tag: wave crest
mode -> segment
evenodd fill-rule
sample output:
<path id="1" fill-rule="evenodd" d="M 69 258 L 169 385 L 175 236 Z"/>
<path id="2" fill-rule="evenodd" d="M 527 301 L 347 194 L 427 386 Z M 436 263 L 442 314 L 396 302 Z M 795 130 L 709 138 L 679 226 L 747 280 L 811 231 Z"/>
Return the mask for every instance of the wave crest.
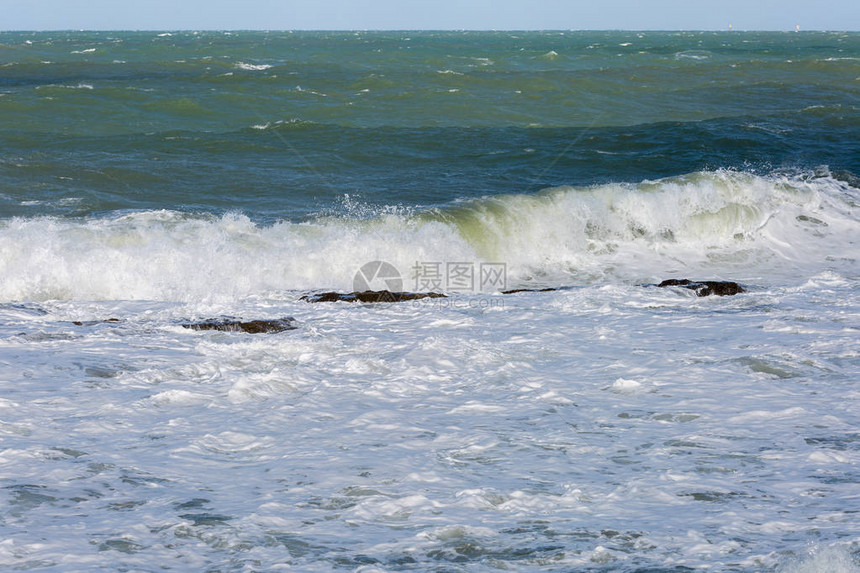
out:
<path id="1" fill-rule="evenodd" d="M 95 300 L 142 299 L 181 301 L 270 296 L 287 291 L 334 288 L 351 290 L 356 271 L 367 261 L 384 260 L 399 268 L 408 289 L 410 272 L 418 263 L 485 262 L 506 264 L 508 286 L 648 282 L 669 276 L 725 278 L 769 283 L 790 280 L 828 270 L 854 277 L 858 274 L 857 245 L 860 240 L 860 223 L 857 216 L 858 190 L 832 177 L 760 175 L 720 170 L 634 184 L 610 184 L 584 188 L 558 187 L 532 195 L 490 196 L 417 213 L 405 209 L 386 209 L 373 214 L 350 201 L 342 214 L 321 216 L 302 223 L 283 222 L 261 227 L 242 214 L 196 215 L 171 211 L 148 211 L 93 219 L 17 218 L 0 221 L 0 300 L 90 299 Z"/>

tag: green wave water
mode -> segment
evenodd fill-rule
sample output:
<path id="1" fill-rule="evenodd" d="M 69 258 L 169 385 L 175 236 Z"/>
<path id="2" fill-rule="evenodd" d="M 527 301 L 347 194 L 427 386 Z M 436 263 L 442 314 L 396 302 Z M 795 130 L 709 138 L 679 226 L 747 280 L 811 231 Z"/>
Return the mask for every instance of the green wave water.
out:
<path id="1" fill-rule="evenodd" d="M 777 169 L 813 169 L 826 164 L 834 172 L 860 173 L 860 33 L 567 32 L 161 32 L 18 32 L 0 34 L 0 216 L 101 216 L 117 210 L 171 209 L 220 213 L 237 210 L 258 221 L 299 220 L 336 207 L 346 194 L 372 205 L 440 206 L 457 199 L 497 194 L 532 193 L 548 186 L 632 182 L 725 167 L 765 174 Z"/>

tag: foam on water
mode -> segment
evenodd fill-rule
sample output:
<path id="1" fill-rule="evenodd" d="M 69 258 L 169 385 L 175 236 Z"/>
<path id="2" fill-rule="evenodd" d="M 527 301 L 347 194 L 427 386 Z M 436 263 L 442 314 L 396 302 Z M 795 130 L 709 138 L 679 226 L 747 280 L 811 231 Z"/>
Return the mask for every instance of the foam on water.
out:
<path id="1" fill-rule="evenodd" d="M 271 64 L 254 64 L 242 62 L 238 62 L 235 66 L 239 69 L 250 71 L 261 71 L 269 69 L 275 66 Z"/>
<path id="2" fill-rule="evenodd" d="M 241 301 L 172 303 L 55 301 L 0 305 L 0 438 L 0 506 L 7 539 L 0 547 L 0 566 L 79 570 L 116 567 L 148 571 L 155 562 L 183 568 L 331 571 L 374 566 L 386 571 L 439 569 L 584 571 L 719 570 L 854 573 L 860 533 L 855 516 L 858 453 L 856 315 L 856 282 L 827 272 L 793 287 L 774 287 L 737 297 L 697 299 L 677 292 L 624 285 L 595 285 L 562 291 L 492 296 L 505 304 L 484 308 L 420 302 L 395 305 L 306 304 L 302 301 L 253 297 Z M 224 313 L 236 316 L 295 316 L 300 329 L 271 336 L 188 331 L 180 321 Z"/>
<path id="3" fill-rule="evenodd" d="M 852 558 L 849 548 L 844 545 L 835 545 L 829 547 L 817 548 L 804 558 L 795 561 L 779 569 L 779 573 L 860 573 L 860 564 Z"/>
<path id="4" fill-rule="evenodd" d="M 688 273 L 732 274 L 741 278 L 778 280 L 796 273 L 815 273 L 832 264 L 856 269 L 858 247 L 857 190 L 830 178 L 809 180 L 780 176 L 763 177 L 728 171 L 698 173 L 635 185 L 605 185 L 585 189 L 557 188 L 535 196 L 507 196 L 474 201 L 455 214 L 455 225 L 484 258 L 507 261 L 515 276 L 546 275 L 557 281 L 560 270 L 576 282 L 649 280 L 665 274 Z"/>
<path id="5" fill-rule="evenodd" d="M 260 227 L 244 215 L 232 213 L 221 217 L 166 211 L 147 211 L 78 220 L 46 217 L 8 219 L 0 224 L 0 300 L 30 301 L 56 299 L 114 300 L 135 299 L 186 301 L 205 299 L 226 300 L 305 289 L 351 289 L 357 269 L 368 261 L 383 260 L 395 265 L 409 288 L 411 269 L 419 262 L 494 262 L 507 264 L 508 286 L 646 282 L 677 275 L 724 278 L 774 284 L 830 270 L 852 276 L 858 272 L 858 247 L 857 190 L 831 177 L 763 176 L 718 170 L 639 184 L 615 184 L 584 188 L 557 187 L 537 194 L 486 197 L 415 214 L 395 209 L 377 210 L 345 200 L 346 213 L 321 216 L 302 223 L 282 222 Z"/>

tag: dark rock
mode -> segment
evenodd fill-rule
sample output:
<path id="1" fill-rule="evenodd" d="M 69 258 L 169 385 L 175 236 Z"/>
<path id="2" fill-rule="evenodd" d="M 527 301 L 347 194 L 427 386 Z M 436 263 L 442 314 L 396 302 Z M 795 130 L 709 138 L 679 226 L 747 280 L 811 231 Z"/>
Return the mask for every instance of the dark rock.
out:
<path id="1" fill-rule="evenodd" d="M 223 515 L 206 513 L 200 513 L 198 514 L 185 514 L 179 515 L 180 518 L 191 521 L 193 526 L 220 526 L 233 519 L 232 517 Z"/>
<path id="2" fill-rule="evenodd" d="M 296 329 L 297 327 L 293 318 L 288 317 L 280 319 L 244 321 L 230 318 L 212 319 L 199 322 L 187 323 L 180 324 L 185 328 L 198 331 L 214 330 L 228 332 L 243 332 L 251 334 L 268 333 L 274 333 Z"/>
<path id="3" fill-rule="evenodd" d="M 104 320 L 82 321 L 72 321 L 72 324 L 76 326 L 95 326 L 100 324 L 113 323 L 118 323 L 121 321 L 116 318 L 109 318 Z"/>
<path id="4" fill-rule="evenodd" d="M 304 300 L 311 303 L 344 301 L 345 302 L 361 302 L 366 303 L 399 302 L 415 300 L 426 298 L 447 298 L 444 294 L 432 292 L 424 293 L 398 292 L 393 292 L 386 290 L 380 291 L 369 291 L 345 293 L 329 292 L 315 294 L 302 296 L 299 300 Z"/>
<path id="5" fill-rule="evenodd" d="M 548 287 L 546 288 L 535 289 L 523 288 L 509 290 L 503 291 L 502 290 L 501 294 L 512 294 L 524 292 L 551 292 L 556 291 L 563 290 L 563 287 Z"/>
<path id="6" fill-rule="evenodd" d="M 729 296 L 741 293 L 746 292 L 744 288 L 736 282 L 728 281 L 692 281 L 688 279 L 667 279 L 655 286 L 660 287 L 670 287 L 675 286 L 689 289 L 695 291 L 697 295 L 701 297 L 713 295 L 724 296 Z"/>

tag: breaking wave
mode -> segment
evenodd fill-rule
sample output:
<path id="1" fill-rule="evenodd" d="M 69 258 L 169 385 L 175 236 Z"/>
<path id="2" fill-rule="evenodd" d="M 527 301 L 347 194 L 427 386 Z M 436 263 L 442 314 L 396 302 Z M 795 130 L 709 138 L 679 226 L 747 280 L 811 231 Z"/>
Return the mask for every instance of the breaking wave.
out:
<path id="1" fill-rule="evenodd" d="M 229 300 L 252 296 L 274 296 L 291 291 L 330 288 L 351 290 L 357 270 L 367 261 L 384 260 L 398 268 L 409 290 L 411 270 L 419 263 L 505 263 L 508 287 L 647 282 L 673 276 L 724 278 L 768 284 L 792 282 L 825 270 L 857 277 L 860 234 L 860 190 L 827 174 L 760 175 L 719 169 L 635 184 L 610 184 L 588 187 L 557 187 L 531 195 L 503 195 L 456 202 L 442 208 L 413 212 L 401 209 L 374 210 L 350 203 L 340 213 L 321 215 L 305 222 L 281 222 L 265 227 L 236 212 L 220 216 L 160 210 L 115 214 L 108 217 L 80 219 L 45 217 L 0 220 L 0 301 L 63 299 L 96 300 Z"/>

